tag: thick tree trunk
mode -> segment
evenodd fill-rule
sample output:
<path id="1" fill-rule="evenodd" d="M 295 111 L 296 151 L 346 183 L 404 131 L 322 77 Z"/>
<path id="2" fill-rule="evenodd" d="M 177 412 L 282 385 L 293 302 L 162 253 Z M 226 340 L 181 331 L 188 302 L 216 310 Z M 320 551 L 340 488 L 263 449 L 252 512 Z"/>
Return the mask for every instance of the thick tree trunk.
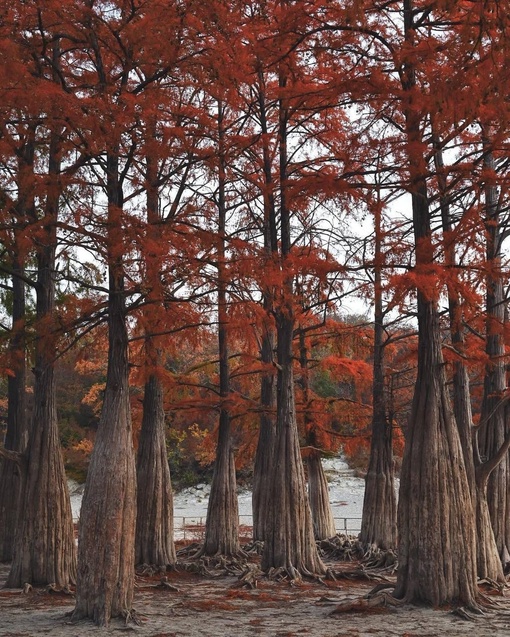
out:
<path id="1" fill-rule="evenodd" d="M 313 523 L 314 534 L 315 540 L 321 540 L 330 538 L 336 535 L 336 531 L 334 519 L 329 498 L 328 483 L 321 459 L 320 453 L 311 452 L 307 456 L 308 490 L 308 495 Z"/>
<path id="2" fill-rule="evenodd" d="M 135 565 L 145 564 L 162 567 L 175 564 L 176 560 L 175 547 L 173 539 L 173 496 L 167 456 L 165 430 L 165 419 L 163 405 L 163 394 L 160 379 L 151 374 L 145 385 L 142 422 L 137 460 L 137 517 L 135 547 Z"/>
<path id="3" fill-rule="evenodd" d="M 485 373 L 484 390 L 480 419 L 482 424 L 478 437 L 481 456 L 487 461 L 496 456 L 510 433 L 510 429 L 503 399 L 506 387 L 504 329 L 505 313 L 505 301 L 501 269 L 501 236 L 499 207 L 496 188 L 490 184 L 485 187 L 486 205 L 486 256 L 487 262 L 486 291 L 486 352 L 488 360 Z M 487 490 L 488 506 L 498 552 L 505 570 L 510 566 L 510 458 L 507 452 L 488 478 Z M 495 170 L 493 154 L 486 140 L 484 165 L 491 171 Z"/>
<path id="4" fill-rule="evenodd" d="M 122 192 L 118 177 L 118 155 L 112 152 L 107 157 L 109 286 L 108 311 L 109 343 L 107 377 L 103 406 L 87 476 L 79 528 L 78 571 L 74 619 L 90 618 L 98 625 L 106 627 L 112 617 L 129 616 L 132 609 L 134 586 L 134 549 L 136 514 L 136 479 L 129 396 L 128 332 L 127 334 L 123 267 L 121 247 L 123 243 L 121 218 L 122 206 Z"/>
<path id="5" fill-rule="evenodd" d="M 366 546 L 375 546 L 382 549 L 395 549 L 397 542 L 397 534 L 396 527 L 397 509 L 394 480 L 394 467 L 392 443 L 392 424 L 388 418 L 384 381 L 384 318 L 382 292 L 381 227 L 380 211 L 377 209 L 375 220 L 375 273 L 374 302 L 375 307 L 374 324 L 373 400 L 372 432 L 369 465 L 366 475 L 360 541 Z"/>
<path id="6" fill-rule="evenodd" d="M 280 266 L 282 273 L 282 282 L 277 292 L 274 308 L 277 345 L 277 403 L 275 448 L 268 478 L 270 489 L 267 505 L 267 522 L 262 565 L 262 569 L 284 568 L 291 577 L 312 574 L 324 574 L 326 569 L 318 554 L 314 538 L 310 508 L 306 491 L 303 465 L 301 456 L 295 408 L 293 361 L 293 341 L 295 320 L 293 304 L 293 283 L 292 274 L 286 270 L 291 249 L 290 211 L 288 206 L 287 135 L 289 113 L 286 99 L 281 97 L 279 107 L 279 169 L 280 191 Z M 283 95 L 287 85 L 286 70 L 280 69 L 279 85 Z"/>
<path id="7" fill-rule="evenodd" d="M 416 79 L 413 64 L 407 61 L 402 69 L 408 149 L 416 260 L 418 327 L 418 370 L 408 434 L 404 454 L 398 511 L 399 565 L 395 595 L 408 601 L 425 601 L 437 606 L 455 601 L 473 607 L 476 603 L 476 571 L 475 518 L 460 438 L 450 403 L 442 354 L 439 319 L 435 296 L 433 272 L 434 258 L 424 159 L 426 149 L 421 138 L 421 114 L 415 103 Z M 414 13 L 411 0 L 404 0 L 404 21 L 406 45 L 414 46 Z M 423 290 L 420 285 L 420 276 L 427 283 Z"/>
<path id="8" fill-rule="evenodd" d="M 165 419 L 162 383 L 157 373 L 162 363 L 162 355 L 149 332 L 145 342 L 146 364 L 149 373 L 145 386 L 142 421 L 137 458 L 137 517 L 135 543 L 135 564 L 146 564 L 161 567 L 174 564 L 176 560 L 175 547 L 173 539 L 173 497 L 170 473 L 167 456 Z M 158 160 L 151 154 L 150 145 L 146 156 L 147 174 L 147 231 L 150 238 L 150 245 L 157 244 L 160 234 L 159 224 L 161 220 L 159 212 Z M 148 302 L 161 303 L 159 280 L 161 260 L 158 255 L 150 251 L 145 255 L 147 278 L 150 288 Z M 155 124 L 151 121 L 149 125 L 149 142 L 155 137 Z M 149 304 L 146 319 L 147 324 L 151 325 Z"/>
<path id="9" fill-rule="evenodd" d="M 43 221 L 41 245 L 37 257 L 38 265 L 36 316 L 36 338 L 34 400 L 33 424 L 31 428 L 27 462 L 27 473 L 20 503 L 13 560 L 7 583 L 8 587 L 21 587 L 27 582 L 34 584 L 54 584 L 64 587 L 74 582 L 76 570 L 76 554 L 71 507 L 60 444 L 57 421 L 54 364 L 56 352 L 56 337 L 53 316 L 55 305 L 55 278 L 56 224 L 59 198 L 58 177 L 60 171 L 58 135 L 52 133 L 50 142 L 49 163 L 49 181 L 45 217 Z"/>
<path id="10" fill-rule="evenodd" d="M 13 265 L 13 305 L 12 328 L 13 335 L 9 345 L 11 360 L 10 364 L 13 374 L 8 376 L 8 400 L 7 427 L 4 445 L 5 449 L 25 454 L 28 445 L 29 433 L 26 409 L 26 395 L 25 312 L 25 284 L 19 275 L 24 275 L 23 267 L 15 257 Z M 0 462 L 0 561 L 10 561 L 13 555 L 16 524 L 22 486 L 23 470 L 17 462 L 4 458 Z"/>
<path id="11" fill-rule="evenodd" d="M 305 478 L 300 449 L 295 411 L 294 388 L 294 377 L 292 363 L 293 319 L 286 314 L 279 314 L 277 322 L 278 359 L 276 441 L 273 463 L 268 478 L 271 489 L 267 505 L 267 524 L 264 550 L 262 558 L 262 568 L 266 570 L 283 567 L 293 578 L 297 575 L 325 574 L 325 566 L 319 558 L 315 542 L 310 508 L 305 486 Z"/>
<path id="12" fill-rule="evenodd" d="M 460 358 L 454 362 L 453 387 L 453 408 L 462 446 L 468 481 L 471 491 L 477 528 L 476 538 L 478 578 L 486 578 L 500 582 L 504 580 L 503 569 L 499 558 L 493 530 L 491 524 L 487 500 L 487 482 L 490 471 L 487 464 L 483 464 L 476 458 L 477 467 L 475 472 L 475 450 L 473 446 L 473 425 L 468 372 L 462 358 L 465 350 L 465 341 L 462 323 L 462 312 L 460 300 L 455 285 L 448 284 L 449 319 L 452 343 Z M 445 174 L 441 146 L 435 137 L 435 163 L 440 191 L 440 202 L 443 231 L 446 237 L 452 237 L 452 227 L 448 189 Z M 449 238 L 445 245 L 445 263 L 454 273 L 456 266 L 456 246 L 453 239 Z"/>
<path id="13" fill-rule="evenodd" d="M 474 606 L 476 597 L 476 562 L 475 523 L 470 490 L 467 478 L 459 436 L 447 392 L 441 348 L 437 312 L 432 302 L 427 302 L 419 292 L 419 333 L 418 374 L 403 462 L 398 512 L 399 554 L 396 595 L 409 601 L 425 601 L 437 606 L 455 601 Z"/>

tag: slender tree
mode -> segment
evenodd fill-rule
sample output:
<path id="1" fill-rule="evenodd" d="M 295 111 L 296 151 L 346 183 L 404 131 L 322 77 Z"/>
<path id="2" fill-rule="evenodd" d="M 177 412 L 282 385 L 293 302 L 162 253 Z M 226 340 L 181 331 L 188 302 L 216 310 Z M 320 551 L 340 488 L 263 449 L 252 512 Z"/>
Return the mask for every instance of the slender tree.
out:
<path id="1" fill-rule="evenodd" d="M 371 428 L 372 430 L 369 465 L 365 479 L 365 488 L 360 539 L 363 544 L 376 546 L 382 549 L 391 549 L 396 548 L 397 539 L 396 526 L 397 508 L 394 479 L 393 440 L 392 430 L 393 424 L 389 419 L 386 396 L 384 362 L 385 336 L 382 277 L 383 269 L 381 202 L 377 200 L 374 217 L 375 235 L 374 258 L 374 336 L 372 401 L 373 411 Z"/>
<path id="2" fill-rule="evenodd" d="M 135 546 L 135 563 L 154 565 L 161 567 L 174 564 L 176 560 L 175 547 L 173 540 L 173 497 L 166 443 L 166 429 L 162 381 L 160 372 L 163 361 L 162 351 L 149 330 L 145 342 L 146 367 L 148 376 L 144 388 L 143 414 L 137 458 L 137 516 Z M 146 157 L 147 231 L 149 247 L 158 245 L 159 231 L 161 216 L 159 211 L 158 166 L 157 157 L 152 156 L 153 145 L 148 143 Z M 155 248 L 153 252 L 145 255 L 147 280 L 151 282 L 152 289 L 149 295 L 145 323 L 150 324 L 150 316 L 154 303 L 161 303 L 163 291 L 158 283 L 161 261 L 161 254 Z M 147 133 L 153 140 L 155 136 L 154 125 L 149 124 Z"/>
<path id="3" fill-rule="evenodd" d="M 205 541 L 200 554 L 213 555 L 236 555 L 240 552 L 238 527 L 239 523 L 235 465 L 230 429 L 230 415 L 228 405 L 230 389 L 228 322 L 229 324 L 227 295 L 228 275 L 226 256 L 226 191 L 225 106 L 220 98 L 217 103 L 218 119 L 218 195 L 217 199 L 218 219 L 217 250 L 218 291 L 218 334 L 219 356 L 219 392 L 220 400 L 218 438 L 215 463 L 207 514 Z"/>

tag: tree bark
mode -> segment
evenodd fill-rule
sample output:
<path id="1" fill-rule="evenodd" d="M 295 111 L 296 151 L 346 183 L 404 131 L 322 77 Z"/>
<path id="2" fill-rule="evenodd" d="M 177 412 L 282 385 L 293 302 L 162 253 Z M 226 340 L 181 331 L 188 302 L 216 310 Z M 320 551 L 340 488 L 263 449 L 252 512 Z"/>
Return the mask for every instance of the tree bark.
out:
<path id="1" fill-rule="evenodd" d="M 25 583 L 40 584 L 54 584 L 65 587 L 74 582 L 76 571 L 76 554 L 71 506 L 61 451 L 57 421 L 54 364 L 56 353 L 56 329 L 53 319 L 55 307 L 55 280 L 56 227 L 60 189 L 58 181 L 60 170 L 59 150 L 60 142 L 59 135 L 53 131 L 50 136 L 48 181 L 45 212 L 37 257 L 35 374 L 33 423 L 31 428 L 27 460 L 27 472 L 20 502 L 13 559 L 7 582 L 8 587 L 22 587 Z"/>
<path id="2" fill-rule="evenodd" d="M 17 244 L 18 231 L 15 229 L 12 259 L 12 297 L 13 301 L 12 316 L 12 334 L 9 345 L 10 365 L 13 374 L 7 377 L 7 396 L 8 400 L 7 427 L 4 445 L 5 449 L 25 454 L 28 446 L 29 430 L 26 408 L 26 366 L 25 291 L 23 258 L 22 253 Z M 11 561 L 13 555 L 16 525 L 20 497 L 22 492 L 24 468 L 14 461 L 5 458 L 0 461 L 0 521 L 0 561 Z M 27 221 L 27 217 L 33 215 L 33 199 L 32 190 L 34 149 L 33 140 L 27 140 L 23 146 L 19 162 L 18 191 L 18 200 L 15 212 L 17 226 L 23 226 Z"/>
<path id="3" fill-rule="evenodd" d="M 485 230 L 487 239 L 486 248 L 487 273 L 486 278 L 486 352 L 488 359 L 485 373 L 483 398 L 480 418 L 482 425 L 478 435 L 480 451 L 483 460 L 488 461 L 496 455 L 505 442 L 510 430 L 503 398 L 506 388 L 504 331 L 505 311 L 505 303 L 501 270 L 501 243 L 500 214 L 495 185 L 487 184 L 485 188 L 486 208 Z M 487 489 L 488 506 L 498 552 L 504 568 L 510 566 L 510 458 L 507 452 L 488 478 Z M 488 170 L 495 171 L 494 159 L 488 140 L 484 140 L 484 165 Z"/>
<path id="4" fill-rule="evenodd" d="M 490 472 L 487 463 L 481 463 L 473 445 L 473 423 L 468 372 L 462 358 L 465 350 L 465 341 L 462 323 L 462 313 L 460 299 L 455 285 L 448 283 L 448 301 L 451 337 L 453 346 L 460 356 L 454 363 L 453 386 L 453 409 L 459 432 L 469 484 L 471 490 L 477 528 L 476 538 L 477 558 L 477 572 L 480 579 L 488 578 L 493 581 L 504 582 L 504 575 L 490 519 L 487 498 L 487 483 Z M 448 193 L 441 148 L 438 138 L 434 138 L 435 147 L 435 164 L 440 192 L 440 203 L 443 232 L 446 237 L 452 237 L 452 226 Z M 445 262 L 452 272 L 456 272 L 456 246 L 453 238 L 449 238 L 445 244 Z"/>
<path id="5" fill-rule="evenodd" d="M 119 161 L 117 152 L 113 149 L 107 157 L 108 222 L 107 229 L 109 284 L 108 309 L 109 345 L 105 395 L 94 447 L 90 461 L 82 504 L 79 532 L 78 571 L 74 619 L 91 618 L 98 626 L 107 626 L 112 617 L 127 616 L 131 613 L 134 588 L 134 547 L 136 516 L 136 478 L 129 398 L 129 371 L 123 263 L 122 258 L 122 190 L 119 180 Z"/>
<path id="6" fill-rule="evenodd" d="M 380 211 L 378 207 L 375 218 L 374 311 L 374 341 L 373 386 L 372 392 L 373 402 L 372 430 L 369 465 L 365 480 L 365 486 L 360 541 L 366 546 L 374 546 L 386 550 L 395 548 L 397 543 L 397 507 L 394 480 L 394 466 L 392 442 L 392 423 L 389 421 L 384 384 L 384 317 L 382 291 L 382 269 L 381 256 L 382 248 Z"/>
<path id="7" fill-rule="evenodd" d="M 270 487 L 268 480 L 275 440 L 276 380 L 273 370 L 263 372 L 261 380 L 261 409 L 259 435 L 254 465 L 252 506 L 253 514 L 253 540 L 263 540 L 265 536 L 266 510 Z M 267 265 L 273 265 L 277 247 L 276 213 L 270 149 L 268 141 L 268 130 L 266 113 L 265 86 L 263 73 L 259 71 L 259 80 L 258 101 L 262 135 L 263 155 L 264 188 L 262 193 L 264 208 L 264 260 Z M 274 304 L 272 286 L 263 284 L 262 295 L 266 317 L 263 327 L 261 354 L 262 364 L 273 367 L 275 342 L 274 324 L 271 315 Z"/>
<path id="8" fill-rule="evenodd" d="M 308 352 L 304 330 L 300 330 L 299 338 L 300 346 L 300 368 L 301 376 L 300 383 L 302 388 L 305 436 L 306 444 L 306 462 L 308 477 L 308 496 L 312 517 L 315 540 L 321 540 L 331 538 L 336 534 L 334 519 L 329 498 L 328 485 L 327 479 L 322 465 L 316 426 L 310 412 L 310 394 L 308 370 Z"/>
<path id="9" fill-rule="evenodd" d="M 143 406 L 143 415 L 137 459 L 137 517 L 135 547 L 135 565 L 146 564 L 164 568 L 177 562 L 173 537 L 173 495 L 166 449 L 165 422 L 161 381 L 153 373 L 146 382 Z"/>
<path id="10" fill-rule="evenodd" d="M 447 392 L 438 313 L 430 266 L 434 264 L 434 247 L 432 241 L 424 157 L 425 151 L 420 132 L 421 116 L 412 96 L 417 84 L 413 65 L 408 59 L 403 68 L 403 82 L 411 193 L 416 256 L 416 274 L 430 280 L 425 289 L 417 288 L 418 335 L 418 370 L 408 434 L 404 454 L 398 512 L 399 552 L 399 565 L 395 595 L 408 601 L 425 601 L 437 606 L 455 601 L 470 606 L 476 606 L 476 571 L 475 518 L 460 439 Z M 412 47 L 414 43 L 414 14 L 411 0 L 404 0 L 404 20 L 406 44 Z"/>
<path id="11" fill-rule="evenodd" d="M 268 477 L 271 488 L 267 505 L 267 523 L 264 550 L 262 558 L 262 569 L 283 568 L 293 575 L 325 574 L 325 567 L 318 555 L 314 537 L 313 526 L 308 498 L 305 487 L 305 478 L 300 449 L 295 410 L 294 387 L 294 377 L 292 363 L 293 321 L 286 312 L 278 315 L 277 322 L 277 353 L 278 357 L 276 443 L 271 470 Z"/>
<path id="12" fill-rule="evenodd" d="M 272 463 L 272 455 L 274 450 L 275 434 L 276 430 L 274 413 L 276 400 L 276 386 L 274 372 L 264 372 L 261 381 L 261 398 L 260 402 L 261 412 L 259 423 L 259 435 L 254 463 L 252 504 L 253 518 L 253 539 L 263 541 L 265 537 L 265 530 L 267 503 L 270 487 L 268 480 L 269 471 Z M 268 324 L 265 327 L 262 339 L 261 359 L 264 364 L 269 365 L 273 363 L 274 353 L 274 340 L 273 326 Z"/>
<path id="13" fill-rule="evenodd" d="M 295 320 L 293 304 L 293 276 L 286 270 L 291 249 L 290 214 L 287 198 L 287 132 L 289 112 L 286 101 L 282 96 L 279 107 L 280 242 L 281 249 L 280 262 L 283 276 L 279 296 L 275 301 L 275 314 L 277 345 L 277 402 L 275 447 L 268 479 L 271 486 L 267 503 L 267 523 L 262 565 L 262 569 L 283 568 L 293 577 L 297 575 L 324 574 L 326 569 L 319 557 L 314 539 L 310 508 L 306 492 L 304 471 L 301 457 L 295 407 L 293 361 L 293 341 Z M 280 70 L 279 85 L 283 93 L 287 84 L 285 70 Z"/>
<path id="14" fill-rule="evenodd" d="M 175 564 L 176 558 L 173 536 L 173 496 L 166 444 L 166 432 L 162 384 L 157 372 L 162 363 L 162 356 L 152 336 L 148 333 L 145 343 L 146 365 L 149 375 L 145 384 L 142 421 L 137 458 L 137 517 L 135 543 L 135 564 L 146 564 L 162 567 Z M 160 223 L 157 160 L 148 152 L 146 157 L 147 167 L 147 231 L 153 243 L 158 241 Z M 148 253 L 146 257 L 147 279 L 151 288 L 148 300 L 157 303 L 161 303 L 158 281 L 160 274 L 160 259 L 157 255 Z M 150 136 L 154 138 L 154 122 L 149 122 Z"/>
<path id="15" fill-rule="evenodd" d="M 230 381 L 228 337 L 227 277 L 225 249 L 226 233 L 226 208 L 225 199 L 226 177 L 224 138 L 224 111 L 222 103 L 219 99 L 218 108 L 219 165 L 217 262 L 218 276 L 218 326 L 220 403 L 219 418 L 219 430 L 215 463 L 207 513 L 205 539 L 200 554 L 211 555 L 235 555 L 240 552 L 239 537 L 239 519 L 234 454 L 232 449 L 230 416 L 228 408 L 228 402 L 230 391 Z"/>
<path id="16" fill-rule="evenodd" d="M 328 488 L 328 483 L 319 452 L 312 452 L 307 455 L 308 491 L 308 495 L 313 523 L 314 535 L 316 540 L 328 539 L 336 535 L 335 523 L 330 502 Z"/>

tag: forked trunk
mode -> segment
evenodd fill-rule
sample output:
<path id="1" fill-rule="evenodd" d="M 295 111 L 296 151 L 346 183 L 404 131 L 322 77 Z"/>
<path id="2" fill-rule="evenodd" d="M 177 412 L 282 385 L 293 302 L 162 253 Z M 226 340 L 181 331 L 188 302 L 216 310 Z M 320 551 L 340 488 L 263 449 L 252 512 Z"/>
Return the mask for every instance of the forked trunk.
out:
<path id="1" fill-rule="evenodd" d="M 166 448 L 165 423 L 161 382 L 155 375 L 151 375 L 145 385 L 142 422 L 137 459 L 137 517 L 135 547 L 135 565 L 146 564 L 163 568 L 175 564 L 176 558 L 173 536 L 173 496 Z"/>
<path id="2" fill-rule="evenodd" d="M 323 540 L 335 536 L 336 532 L 335 524 L 329 497 L 328 483 L 319 452 L 313 452 L 308 454 L 307 458 L 308 488 L 308 495 L 313 523 L 314 534 L 315 540 Z"/>

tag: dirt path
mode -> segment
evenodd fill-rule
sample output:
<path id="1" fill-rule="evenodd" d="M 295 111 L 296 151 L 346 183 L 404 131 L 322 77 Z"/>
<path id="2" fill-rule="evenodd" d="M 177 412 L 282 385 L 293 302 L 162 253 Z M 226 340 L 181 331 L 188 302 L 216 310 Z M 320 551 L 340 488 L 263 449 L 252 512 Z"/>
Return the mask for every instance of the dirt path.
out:
<path id="1" fill-rule="evenodd" d="M 477 637 L 502 637 L 510 634 L 510 598 L 499 598 L 504 604 L 499 614 L 491 613 L 472 622 L 463 620 L 446 610 L 436 610 L 426 607 L 405 607 L 346 613 L 334 616 L 328 615 L 336 605 L 319 600 L 325 597 L 338 601 L 363 595 L 373 587 L 373 583 L 342 580 L 327 587 L 315 582 L 292 587 L 286 582 L 276 583 L 262 580 L 255 590 L 242 589 L 235 577 L 207 578 L 183 572 L 168 574 L 168 581 L 180 591 L 155 588 L 159 578 L 138 577 L 135 604 L 141 625 L 128 624 L 115 620 L 109 629 L 98 629 L 88 622 L 72 624 L 66 614 L 73 610 L 73 598 L 36 589 L 24 594 L 17 590 L 0 589 L 0 637 L 31 637 L 48 634 L 54 637 L 84 637 L 93 634 L 125 634 L 156 637 L 370 637 L 376 636 L 421 637 L 464 637 L 470 634 Z M 8 566 L 0 564 L 0 587 L 5 581 Z"/>

